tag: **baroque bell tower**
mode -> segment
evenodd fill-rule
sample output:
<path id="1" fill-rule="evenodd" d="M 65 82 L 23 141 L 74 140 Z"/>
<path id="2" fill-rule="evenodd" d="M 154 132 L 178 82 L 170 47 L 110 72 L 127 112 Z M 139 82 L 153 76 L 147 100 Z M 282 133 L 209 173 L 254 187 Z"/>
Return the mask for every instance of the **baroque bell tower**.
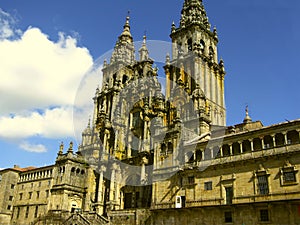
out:
<path id="1" fill-rule="evenodd" d="M 218 39 L 216 28 L 212 30 L 203 5 L 202 0 L 185 0 L 182 9 L 180 23 L 178 29 L 173 22 L 170 36 L 172 40 L 172 54 L 173 58 L 166 64 L 165 68 L 167 79 L 166 97 L 174 102 L 176 106 L 182 106 L 184 101 L 177 99 L 176 89 L 181 88 L 189 96 L 188 98 L 193 100 L 194 107 L 194 111 L 199 112 L 198 116 L 201 120 L 199 134 L 209 131 L 211 125 L 220 126 L 225 126 L 226 122 L 226 113 L 224 97 L 224 80 L 225 72 L 223 60 L 218 61 L 217 47 Z M 187 121 L 192 119 L 190 115 L 184 115 Z M 190 127 L 192 130 L 197 128 Z M 189 109 L 184 112 L 188 113 Z"/>

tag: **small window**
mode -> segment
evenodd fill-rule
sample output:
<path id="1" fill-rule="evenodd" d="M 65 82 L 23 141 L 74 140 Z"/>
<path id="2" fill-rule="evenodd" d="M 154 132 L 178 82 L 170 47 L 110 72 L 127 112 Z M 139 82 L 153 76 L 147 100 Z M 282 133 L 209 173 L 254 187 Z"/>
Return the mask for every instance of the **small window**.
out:
<path id="1" fill-rule="evenodd" d="M 27 206 L 26 209 L 25 218 L 28 218 L 29 212 L 29 206 Z"/>
<path id="2" fill-rule="evenodd" d="M 225 217 L 225 223 L 232 223 L 233 221 L 232 216 L 232 212 L 231 211 L 227 211 L 227 213 L 226 211 L 224 215 Z"/>
<path id="3" fill-rule="evenodd" d="M 189 178 L 188 176 L 188 184 L 194 184 L 195 182 L 195 177 L 194 176 L 190 176 Z"/>
<path id="4" fill-rule="evenodd" d="M 265 222 L 269 221 L 269 213 L 268 209 L 263 209 L 261 210 L 260 211 L 260 221 Z"/>
<path id="5" fill-rule="evenodd" d="M 191 52 L 192 50 L 192 39 L 190 39 L 192 38 L 188 39 L 187 43 L 188 47 L 188 51 Z"/>
<path id="6" fill-rule="evenodd" d="M 296 182 L 296 175 L 294 171 L 291 171 L 287 172 L 283 172 L 283 182 L 286 183 L 291 183 Z"/>
<path id="7" fill-rule="evenodd" d="M 50 197 L 49 196 L 49 190 L 46 190 L 46 198 Z"/>
<path id="8" fill-rule="evenodd" d="M 40 192 L 38 191 L 37 191 L 37 198 L 38 200 L 40 196 Z"/>
<path id="9" fill-rule="evenodd" d="M 11 189 L 14 189 L 15 187 L 15 185 L 13 184 L 11 184 Z"/>
<path id="10" fill-rule="evenodd" d="M 39 182 L 39 187 L 41 187 L 41 182 Z"/>
<path id="11" fill-rule="evenodd" d="M 36 206 L 35 209 L 34 217 L 36 218 L 38 215 L 38 206 Z"/>
<path id="12" fill-rule="evenodd" d="M 23 196 L 23 193 L 20 193 L 19 196 L 19 200 L 22 200 Z"/>
<path id="13" fill-rule="evenodd" d="M 204 190 L 212 190 L 212 181 L 208 181 L 210 182 L 205 182 L 204 185 Z"/>
<path id="14" fill-rule="evenodd" d="M 32 192 L 29 192 L 29 199 L 33 198 L 32 197 Z"/>
<path id="15" fill-rule="evenodd" d="M 226 198 L 226 204 L 230 205 L 231 203 L 232 205 L 233 193 L 233 187 L 227 187 L 225 188 Z"/>
<path id="16" fill-rule="evenodd" d="M 48 184 L 48 186 L 51 186 L 51 181 L 49 179 Z"/>
<path id="17" fill-rule="evenodd" d="M 17 207 L 16 219 L 17 218 L 18 220 L 20 213 L 20 207 Z"/>
<path id="18" fill-rule="evenodd" d="M 9 201 L 12 201 L 13 200 L 13 196 L 9 196 Z"/>
<path id="19" fill-rule="evenodd" d="M 269 194 L 268 178 L 268 176 L 267 175 L 264 175 L 256 177 L 258 178 L 258 190 L 260 195 L 265 195 Z"/>
<path id="20" fill-rule="evenodd" d="M 34 184 L 32 182 L 31 184 L 31 188 L 33 188 Z"/>
<path id="21" fill-rule="evenodd" d="M 11 210 L 11 205 L 8 205 L 7 208 L 7 210 Z"/>

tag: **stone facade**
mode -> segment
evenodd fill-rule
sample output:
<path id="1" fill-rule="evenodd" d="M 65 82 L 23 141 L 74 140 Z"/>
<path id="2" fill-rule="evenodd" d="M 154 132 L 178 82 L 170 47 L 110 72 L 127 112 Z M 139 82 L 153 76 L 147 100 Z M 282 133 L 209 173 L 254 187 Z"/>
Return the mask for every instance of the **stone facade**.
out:
<path id="1" fill-rule="evenodd" d="M 73 143 L 65 153 L 63 143 L 59 148 L 55 164 L 46 167 L 21 169 L 15 168 L 0 171 L 1 177 L 0 214 L 1 224 L 70 224 L 167 225 L 186 224 L 190 225 L 233 224 L 300 224 L 300 187 L 299 183 L 300 151 L 300 119 L 270 126 L 265 126 L 259 121 L 252 121 L 247 108 L 244 122 L 233 126 L 226 126 L 226 113 L 224 97 L 224 86 L 225 72 L 223 60 L 218 59 L 217 50 L 218 38 L 216 29 L 211 27 L 201 0 L 184 0 L 179 27 L 171 26 L 172 56 L 166 55 L 164 69 L 166 80 L 164 93 L 157 77 L 158 71 L 149 55 L 145 35 L 136 59 L 134 42 L 130 30 L 129 17 L 127 17 L 121 34 L 118 38 L 110 60 L 103 63 L 103 85 L 95 91 L 93 117 L 82 134 L 82 142 L 77 152 L 73 152 Z"/>

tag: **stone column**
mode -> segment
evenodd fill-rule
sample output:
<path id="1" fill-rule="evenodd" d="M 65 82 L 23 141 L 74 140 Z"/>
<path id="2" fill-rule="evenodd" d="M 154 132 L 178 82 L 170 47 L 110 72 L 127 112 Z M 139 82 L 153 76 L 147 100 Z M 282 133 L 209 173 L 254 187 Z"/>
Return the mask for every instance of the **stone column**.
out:
<path id="1" fill-rule="evenodd" d="M 240 141 L 238 142 L 240 146 L 240 152 L 242 155 L 243 151 L 243 145 L 241 144 L 244 144 Z"/>
<path id="2" fill-rule="evenodd" d="M 251 152 L 255 151 L 254 150 L 253 141 L 253 139 L 249 139 L 250 144 L 251 148 Z"/>
<path id="3" fill-rule="evenodd" d="M 228 144 L 230 149 L 230 154 L 232 157 L 233 153 L 232 144 Z"/>
<path id="4" fill-rule="evenodd" d="M 223 146 L 220 146 L 219 150 L 220 148 L 220 156 L 223 157 Z"/>
<path id="5" fill-rule="evenodd" d="M 276 142 L 275 135 L 276 134 L 271 135 L 273 146 L 274 149 L 276 146 Z"/>
<path id="6" fill-rule="evenodd" d="M 282 132 L 282 133 L 284 136 L 284 145 L 287 145 L 288 143 L 287 136 L 287 132 Z"/>

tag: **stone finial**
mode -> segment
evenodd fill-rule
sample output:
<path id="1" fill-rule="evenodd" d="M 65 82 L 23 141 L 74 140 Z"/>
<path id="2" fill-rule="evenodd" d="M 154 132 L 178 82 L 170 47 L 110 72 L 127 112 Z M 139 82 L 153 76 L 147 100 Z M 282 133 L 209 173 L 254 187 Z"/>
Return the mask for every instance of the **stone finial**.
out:
<path id="1" fill-rule="evenodd" d="M 175 22 L 174 21 L 172 22 L 171 33 L 174 33 L 176 30 Z"/>
<path id="2" fill-rule="evenodd" d="M 167 52 L 165 64 L 168 65 L 170 64 L 170 54 L 168 53 Z"/>
<path id="3" fill-rule="evenodd" d="M 140 57 L 140 61 L 145 61 L 149 59 L 149 54 L 146 44 L 146 36 L 144 33 L 142 46 L 139 50 Z"/>
<path id="4" fill-rule="evenodd" d="M 62 155 L 63 153 L 64 148 L 64 144 L 65 143 L 61 142 L 59 149 L 58 155 Z"/>
<path id="5" fill-rule="evenodd" d="M 73 151 L 73 142 L 71 141 L 69 145 L 68 152 L 68 153 L 72 153 Z"/>
<path id="6" fill-rule="evenodd" d="M 248 105 L 247 105 L 245 110 L 246 114 L 246 115 L 243 121 L 244 123 L 248 123 L 252 122 L 252 120 L 250 116 L 249 117 L 249 112 Z"/>

